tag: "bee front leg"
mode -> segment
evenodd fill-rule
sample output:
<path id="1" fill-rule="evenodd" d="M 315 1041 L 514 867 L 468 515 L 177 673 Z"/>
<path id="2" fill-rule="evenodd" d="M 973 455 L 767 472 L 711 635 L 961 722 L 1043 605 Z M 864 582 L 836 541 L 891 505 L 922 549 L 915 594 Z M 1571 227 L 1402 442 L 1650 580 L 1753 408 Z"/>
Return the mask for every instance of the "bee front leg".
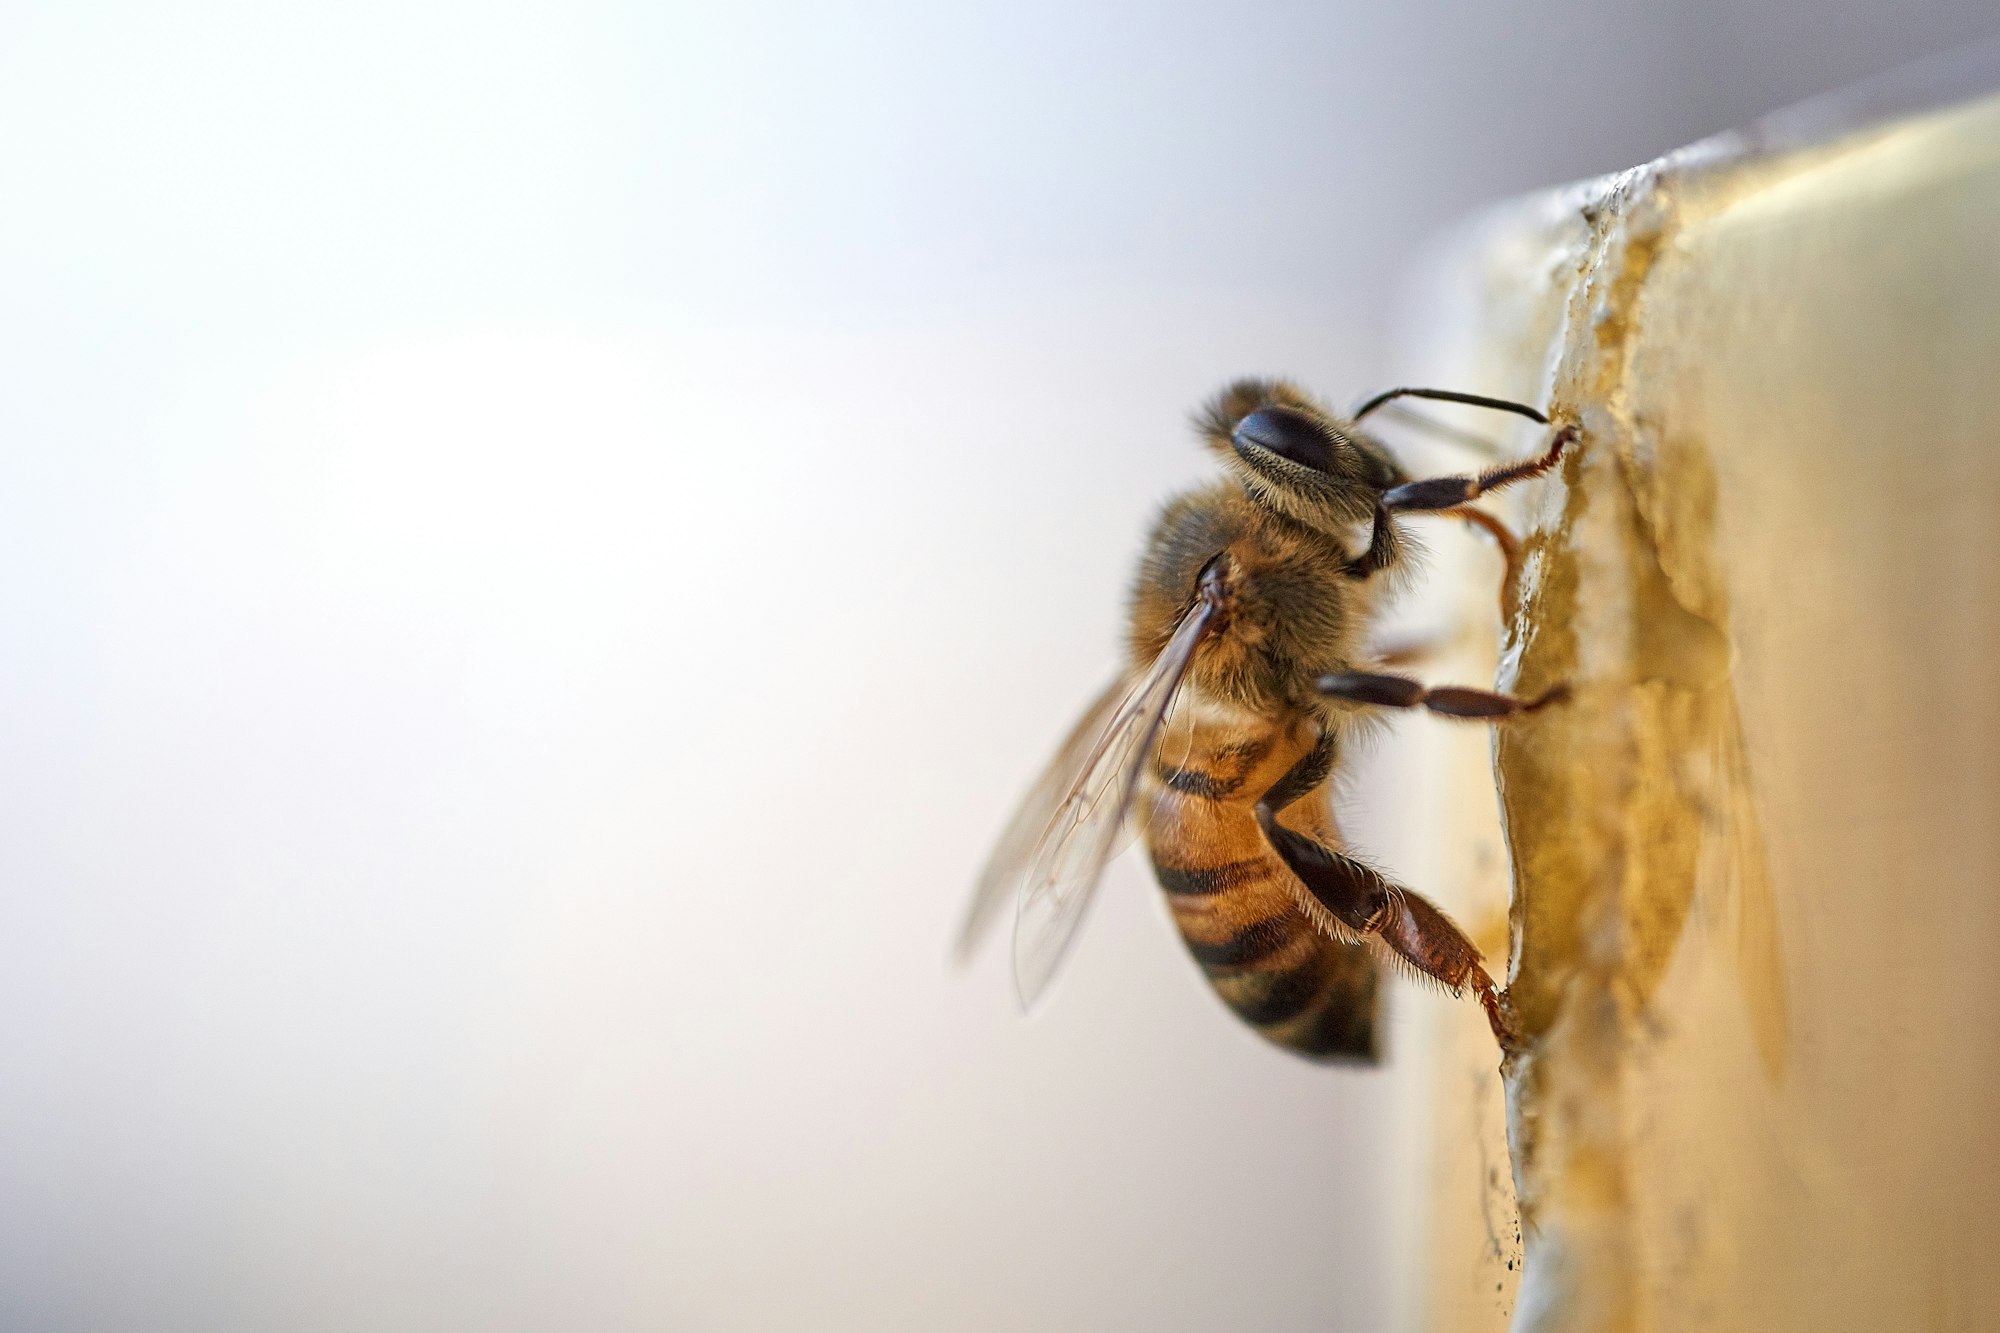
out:
<path id="1" fill-rule="evenodd" d="M 1394 487 L 1382 495 L 1382 509 L 1393 512 L 1432 511 L 1452 510 L 1500 487 L 1542 474 L 1556 466 L 1566 448 L 1580 436 L 1579 427 L 1569 423 L 1556 431 L 1547 450 L 1539 457 L 1493 468 L 1471 477 L 1447 477 L 1423 479 Z"/>
<path id="2" fill-rule="evenodd" d="M 1397 541 L 1390 515 L 1399 512 L 1453 512 L 1485 528 L 1501 541 L 1511 566 L 1514 560 L 1511 534 L 1462 508 L 1485 493 L 1546 472 L 1557 465 L 1567 447 L 1580 437 L 1579 427 L 1568 423 L 1556 431 L 1547 450 L 1538 457 L 1492 468 L 1473 476 L 1429 478 L 1405 483 L 1383 492 L 1373 514 L 1369 546 L 1347 564 L 1345 571 L 1351 578 L 1364 579 L 1392 563 L 1397 555 Z"/>

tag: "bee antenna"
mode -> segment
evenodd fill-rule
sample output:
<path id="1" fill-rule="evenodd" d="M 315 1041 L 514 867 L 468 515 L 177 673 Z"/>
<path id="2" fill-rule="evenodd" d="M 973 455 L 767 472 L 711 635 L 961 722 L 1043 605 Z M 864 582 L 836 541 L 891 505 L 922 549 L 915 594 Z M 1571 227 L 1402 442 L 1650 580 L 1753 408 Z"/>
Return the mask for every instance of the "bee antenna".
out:
<path id="1" fill-rule="evenodd" d="M 1515 401 L 1480 395 L 1438 389 L 1411 387 L 1400 387 L 1385 391 L 1369 399 L 1353 412 L 1350 419 L 1357 422 L 1388 402 L 1401 397 L 1414 397 L 1440 401 L 1453 402 L 1516 414 L 1541 424 L 1547 424 L 1548 418 L 1540 411 L 1530 406 Z"/>

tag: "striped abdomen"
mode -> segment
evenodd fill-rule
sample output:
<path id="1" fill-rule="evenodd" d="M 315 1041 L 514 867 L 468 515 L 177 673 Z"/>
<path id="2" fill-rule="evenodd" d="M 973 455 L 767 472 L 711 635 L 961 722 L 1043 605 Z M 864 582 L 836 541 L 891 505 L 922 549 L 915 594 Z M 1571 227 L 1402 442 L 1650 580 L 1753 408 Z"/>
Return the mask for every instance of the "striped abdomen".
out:
<path id="1" fill-rule="evenodd" d="M 1245 724 L 1240 716 L 1225 723 L 1193 721 L 1163 740 L 1143 782 L 1148 852 L 1181 934 L 1215 990 L 1237 1015 L 1272 1041 L 1309 1058 L 1376 1058 L 1377 963 L 1366 946 L 1333 940 L 1309 918 L 1301 904 L 1302 890 L 1257 823 L 1256 803 L 1311 751 L 1307 724 Z M 1281 811 L 1278 822 L 1337 847 L 1323 775 L 1311 790 Z"/>

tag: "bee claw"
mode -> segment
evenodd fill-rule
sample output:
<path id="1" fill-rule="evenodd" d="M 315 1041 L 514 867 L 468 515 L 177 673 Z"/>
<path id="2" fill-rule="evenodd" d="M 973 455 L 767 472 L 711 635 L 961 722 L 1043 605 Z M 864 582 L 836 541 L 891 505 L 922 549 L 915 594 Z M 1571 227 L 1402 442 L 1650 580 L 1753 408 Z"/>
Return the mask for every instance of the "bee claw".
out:
<path id="1" fill-rule="evenodd" d="M 1479 990 L 1479 999 L 1486 1012 L 1491 1027 L 1504 1059 L 1512 1058 L 1523 1049 L 1523 1042 L 1511 1019 L 1511 1010 L 1506 993 L 1494 989 L 1489 981 Z"/>

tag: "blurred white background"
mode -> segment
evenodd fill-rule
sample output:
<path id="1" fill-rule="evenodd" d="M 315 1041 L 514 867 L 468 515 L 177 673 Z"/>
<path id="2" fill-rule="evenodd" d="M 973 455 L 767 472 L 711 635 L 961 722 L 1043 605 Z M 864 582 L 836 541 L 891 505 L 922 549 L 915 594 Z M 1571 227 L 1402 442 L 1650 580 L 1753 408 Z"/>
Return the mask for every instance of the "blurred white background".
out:
<path id="1" fill-rule="evenodd" d="M 998 955 L 953 978 L 946 949 L 972 872 L 1023 783 L 1113 663 L 1126 568 L 1154 504 L 1201 469 L 1185 414 L 1230 375 L 1287 372 L 1343 402 L 1401 378 L 1390 348 L 1395 286 L 1425 234 L 1485 200 L 1631 162 L 1993 27 L 1990 4 L 1453 3 L 1406 5 L 181 5 L 0 8 L 0 1326 L 9 1330 L 1375 1328 L 1394 1318 L 1395 1124 L 1381 1075 L 1310 1068 L 1256 1042 L 1208 996 L 1136 866 L 1121 862 L 1049 1012 L 1020 1021 Z"/>

